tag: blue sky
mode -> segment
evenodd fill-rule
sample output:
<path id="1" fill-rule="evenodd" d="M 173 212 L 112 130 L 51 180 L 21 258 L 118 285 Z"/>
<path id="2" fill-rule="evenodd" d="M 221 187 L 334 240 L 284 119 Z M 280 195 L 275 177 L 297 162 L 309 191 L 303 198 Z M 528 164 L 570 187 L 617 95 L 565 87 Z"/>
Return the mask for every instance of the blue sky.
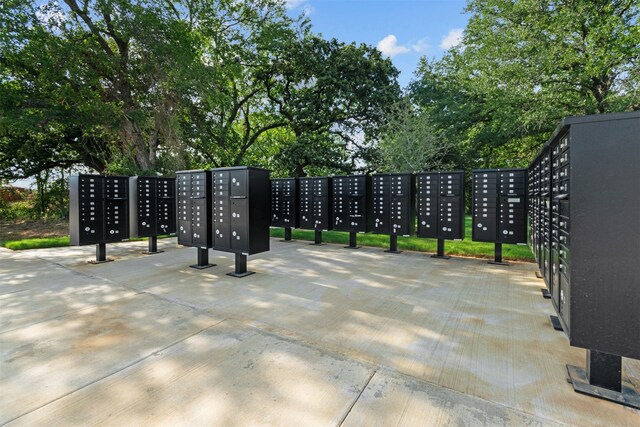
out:
<path id="1" fill-rule="evenodd" d="M 310 17 L 314 32 L 320 33 L 326 38 L 335 38 L 344 42 L 365 43 L 376 46 L 386 55 L 390 57 L 394 64 L 401 72 L 399 79 L 402 86 L 406 86 L 412 78 L 419 58 L 425 55 L 429 58 L 439 58 L 449 46 L 455 44 L 466 25 L 468 17 L 463 11 L 467 0 L 285 0 L 290 13 L 293 17 L 305 12 Z"/>

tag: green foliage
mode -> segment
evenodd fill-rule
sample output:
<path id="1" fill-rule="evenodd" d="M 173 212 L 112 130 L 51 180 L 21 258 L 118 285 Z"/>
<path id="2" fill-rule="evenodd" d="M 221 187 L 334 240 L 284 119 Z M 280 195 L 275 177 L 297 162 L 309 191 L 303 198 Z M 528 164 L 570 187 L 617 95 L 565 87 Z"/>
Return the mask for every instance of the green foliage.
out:
<path id="1" fill-rule="evenodd" d="M 58 237 L 34 238 L 3 242 L 3 246 L 12 250 L 22 250 L 44 248 L 70 246 L 70 240 L 69 236 Z"/>
<path id="2" fill-rule="evenodd" d="M 327 170 L 352 168 L 358 157 L 365 158 L 369 149 L 357 138 L 373 138 L 384 117 L 386 103 L 399 93 L 396 68 L 373 47 L 349 45 L 333 40 L 327 41 L 311 33 L 307 21 L 288 18 L 282 0 L 231 1 L 227 0 L 72 0 L 39 2 L 8 0 L 0 5 L 0 177 L 17 178 L 36 176 L 49 170 L 82 164 L 100 173 L 135 174 L 173 173 L 176 169 L 225 166 L 246 163 L 302 174 L 304 167 Z M 269 146 L 272 142 L 290 154 L 284 156 Z M 295 154 L 302 153 L 301 162 L 291 164 Z"/>
<path id="3" fill-rule="evenodd" d="M 411 89 L 412 99 L 428 112 L 437 129 L 457 140 L 466 167 L 498 167 L 525 166 L 564 116 L 640 109 L 640 27 L 638 23 L 640 4 L 638 0 L 558 0 L 471 0 L 466 8 L 471 14 L 461 45 L 451 50 L 439 61 L 432 62 L 422 59 Z"/>
<path id="4" fill-rule="evenodd" d="M 451 255 L 484 258 L 494 258 L 494 244 L 471 241 L 471 217 L 466 217 L 465 226 L 465 240 L 459 241 L 446 241 L 446 254 Z M 403 237 L 399 236 L 398 241 L 398 249 L 433 253 L 437 252 L 437 240 L 414 237 Z M 508 260 L 533 261 L 534 258 L 528 246 L 520 245 L 503 245 L 503 259 Z M 389 248 L 389 236 L 368 233 L 366 234 L 358 234 L 358 245 L 385 248 Z M 349 240 L 349 234 L 344 232 L 330 231 L 324 231 L 322 235 L 323 242 L 347 245 Z M 294 229 L 292 233 L 292 239 L 313 241 L 315 237 L 313 230 L 302 230 Z M 271 236 L 280 238 L 284 237 L 284 228 L 271 228 Z"/>
<path id="5" fill-rule="evenodd" d="M 413 172 L 439 170 L 446 170 L 451 168 L 453 164 L 454 145 L 442 135 L 438 135 L 427 114 L 416 109 L 406 102 L 398 103 L 391 112 L 383 134 L 378 145 L 380 151 L 382 171 L 402 171 Z"/>

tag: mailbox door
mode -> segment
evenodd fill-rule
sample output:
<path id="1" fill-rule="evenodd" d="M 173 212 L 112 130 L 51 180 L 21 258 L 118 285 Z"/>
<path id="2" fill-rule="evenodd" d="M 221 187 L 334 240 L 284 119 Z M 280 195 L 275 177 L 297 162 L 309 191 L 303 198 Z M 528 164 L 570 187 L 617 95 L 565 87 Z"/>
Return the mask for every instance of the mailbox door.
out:
<path id="1" fill-rule="evenodd" d="M 102 242 L 104 238 L 104 201 L 100 200 L 81 200 L 79 204 L 79 228 L 80 244 L 89 244 Z"/>
<path id="2" fill-rule="evenodd" d="M 464 214 L 460 210 L 460 202 L 459 197 L 451 197 L 441 196 L 439 204 L 439 238 L 451 240 L 462 238 L 462 231 L 460 225 L 460 216 Z"/>
<path id="3" fill-rule="evenodd" d="M 228 172 L 230 184 L 230 196 L 233 198 L 244 197 L 248 196 L 248 170 L 233 170 Z"/>
<path id="4" fill-rule="evenodd" d="M 230 208 L 231 212 L 231 249 L 236 251 L 249 252 L 248 202 L 248 199 L 232 199 Z"/>

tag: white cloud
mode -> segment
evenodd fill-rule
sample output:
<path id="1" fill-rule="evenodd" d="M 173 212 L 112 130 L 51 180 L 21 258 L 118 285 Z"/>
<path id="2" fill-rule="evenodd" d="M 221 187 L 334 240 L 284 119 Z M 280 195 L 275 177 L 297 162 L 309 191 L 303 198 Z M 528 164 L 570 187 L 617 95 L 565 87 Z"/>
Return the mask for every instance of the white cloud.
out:
<path id="1" fill-rule="evenodd" d="M 377 49 L 381 51 L 384 55 L 389 57 L 393 57 L 397 55 L 406 53 L 410 51 L 410 48 L 398 44 L 397 36 L 390 34 L 385 37 L 377 43 Z"/>
<path id="2" fill-rule="evenodd" d="M 294 9 L 303 4 L 307 2 L 307 0 L 284 0 L 285 6 L 288 9 Z"/>
<path id="3" fill-rule="evenodd" d="M 315 12 L 315 8 L 313 6 L 309 5 L 305 5 L 303 9 L 303 14 L 308 17 L 309 16 L 314 12 Z"/>
<path id="4" fill-rule="evenodd" d="M 396 35 L 390 34 L 385 37 L 377 43 L 377 49 L 381 51 L 386 56 L 391 58 L 398 55 L 413 52 L 424 52 L 429 49 L 429 45 L 425 39 L 421 39 L 409 45 L 410 46 L 399 44 Z"/>
<path id="5" fill-rule="evenodd" d="M 447 50 L 459 45 L 462 41 L 463 33 L 463 29 L 455 28 L 450 30 L 448 34 L 444 36 L 440 44 L 440 48 Z"/>
<path id="6" fill-rule="evenodd" d="M 430 46 L 426 40 L 427 39 L 421 39 L 411 45 L 412 50 L 419 53 L 427 51 L 430 47 Z"/>

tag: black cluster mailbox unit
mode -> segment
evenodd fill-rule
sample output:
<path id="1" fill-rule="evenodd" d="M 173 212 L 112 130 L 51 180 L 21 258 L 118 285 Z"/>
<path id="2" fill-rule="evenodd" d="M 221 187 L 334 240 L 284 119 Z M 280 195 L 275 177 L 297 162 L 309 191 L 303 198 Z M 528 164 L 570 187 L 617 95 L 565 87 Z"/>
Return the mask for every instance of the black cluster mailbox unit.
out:
<path id="1" fill-rule="evenodd" d="M 270 250 L 269 229 L 271 219 L 270 200 L 270 172 L 264 169 L 242 166 L 240 167 L 218 168 L 211 171 L 213 182 L 212 193 L 213 215 L 213 249 L 222 251 L 235 253 L 235 271 L 227 274 L 237 277 L 243 277 L 254 273 L 247 270 L 247 256 Z"/>
<path id="2" fill-rule="evenodd" d="M 176 171 L 177 209 L 177 228 L 178 244 L 197 248 L 198 263 L 190 267 L 201 269 L 215 266 L 208 263 L 208 249 L 212 247 L 211 208 L 211 172 L 203 170 Z"/>
<path id="3" fill-rule="evenodd" d="M 284 241 L 291 241 L 291 232 L 292 228 L 299 228 L 298 204 L 299 202 L 299 187 L 297 178 L 275 178 L 271 180 L 271 226 L 278 227 L 283 227 L 285 235 Z"/>
<path id="4" fill-rule="evenodd" d="M 71 245 L 96 245 L 96 263 L 111 261 L 106 258 L 106 243 L 117 242 L 129 239 L 129 212 L 128 177 L 118 176 L 107 176 L 82 174 L 69 177 L 70 195 L 69 207 L 70 239 Z"/>
<path id="5" fill-rule="evenodd" d="M 478 241 L 495 243 L 495 259 L 490 263 L 505 265 L 502 261 L 502 244 L 527 244 L 527 213 L 528 173 L 527 169 L 487 169 L 472 171 L 473 177 L 472 212 L 472 241 Z"/>
<path id="6" fill-rule="evenodd" d="M 333 225 L 332 186 L 333 182 L 331 177 L 306 177 L 304 178 L 299 178 L 299 225 L 301 229 L 306 229 L 315 230 L 315 240 L 313 244 L 317 245 L 322 244 L 321 232 L 327 230 L 333 230 Z"/>
<path id="7" fill-rule="evenodd" d="M 372 190 L 371 181 L 371 176 L 367 175 L 351 175 L 347 176 L 333 176 L 333 229 L 339 231 L 349 232 L 349 244 L 346 248 L 354 249 L 358 248 L 357 243 L 357 233 L 365 233 L 371 231 L 372 217 L 371 194 Z"/>
<path id="8" fill-rule="evenodd" d="M 444 240 L 464 240 L 464 171 L 452 171 L 450 172 L 424 172 L 416 174 L 417 192 L 417 237 L 438 238 L 438 246 L 437 253 L 433 258 L 450 258 L 444 255 Z"/>
<path id="9" fill-rule="evenodd" d="M 587 348 L 586 371 L 570 365 L 568 371 L 575 390 L 640 409 L 640 395 L 637 390 L 621 386 L 622 356 L 640 360 L 640 112 L 565 118 L 528 169 L 536 183 L 530 190 L 537 198 L 538 221 L 531 222 L 532 249 L 537 258 L 561 324 L 572 346 Z"/>
<path id="10" fill-rule="evenodd" d="M 157 236 L 176 233 L 176 221 L 175 178 L 134 176 L 129 178 L 130 212 L 130 234 L 134 237 L 148 237 L 148 254 L 154 254 L 162 252 L 157 250 Z"/>
<path id="11" fill-rule="evenodd" d="M 382 173 L 372 175 L 372 190 L 373 194 L 372 201 L 373 206 L 372 233 L 390 235 L 390 244 L 389 253 L 400 253 L 397 248 L 397 236 L 409 236 L 413 234 L 415 229 L 415 179 L 412 173 Z"/>

